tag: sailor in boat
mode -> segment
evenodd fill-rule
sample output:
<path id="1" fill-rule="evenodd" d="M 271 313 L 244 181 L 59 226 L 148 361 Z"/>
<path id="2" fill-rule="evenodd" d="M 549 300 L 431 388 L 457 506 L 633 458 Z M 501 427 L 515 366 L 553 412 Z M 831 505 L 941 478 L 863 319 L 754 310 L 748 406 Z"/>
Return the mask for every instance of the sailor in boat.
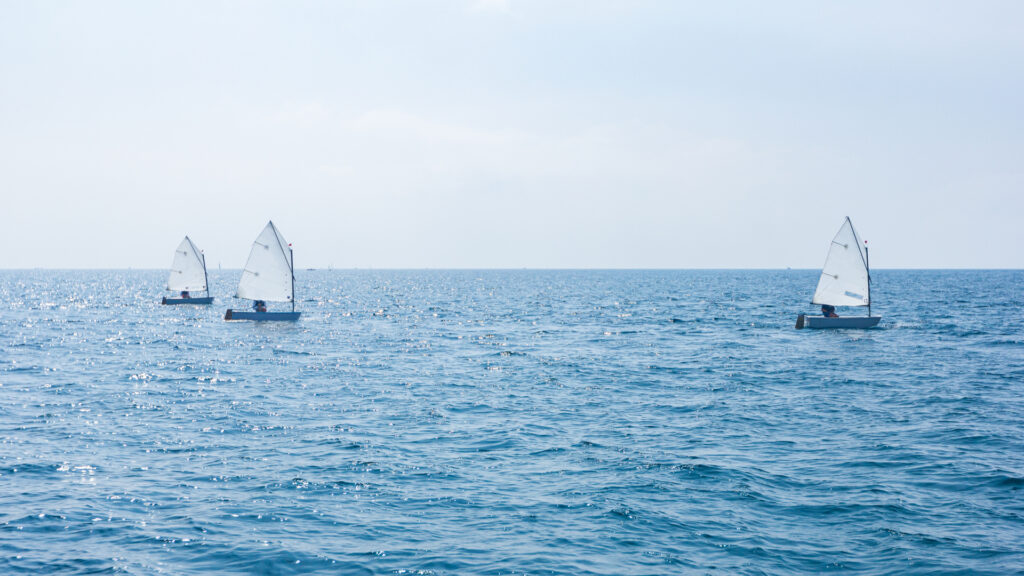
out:
<path id="1" fill-rule="evenodd" d="M 267 311 L 266 303 L 262 300 L 255 300 L 253 303 L 253 307 L 254 311 L 259 313 L 263 313 Z"/>
<path id="2" fill-rule="evenodd" d="M 188 299 L 190 298 L 190 294 L 189 291 L 185 290 L 180 292 L 180 297 L 183 299 Z"/>
<path id="3" fill-rule="evenodd" d="M 825 304 L 821 306 L 822 315 L 827 318 L 837 318 L 840 316 L 836 312 L 835 306 Z"/>

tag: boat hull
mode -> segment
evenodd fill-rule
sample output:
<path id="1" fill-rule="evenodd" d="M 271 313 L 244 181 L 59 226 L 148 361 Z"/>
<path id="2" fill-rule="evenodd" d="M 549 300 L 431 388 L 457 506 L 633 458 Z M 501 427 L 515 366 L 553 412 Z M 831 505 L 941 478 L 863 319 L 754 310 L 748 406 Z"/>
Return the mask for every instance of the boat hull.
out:
<path id="1" fill-rule="evenodd" d="M 882 317 L 838 317 L 832 318 L 821 316 L 807 316 L 802 314 L 798 316 L 796 327 L 798 329 L 804 328 L 813 329 L 865 329 L 877 326 Z"/>
<path id="2" fill-rule="evenodd" d="M 214 297 L 182 298 L 171 298 L 163 297 L 161 304 L 164 305 L 208 305 L 213 303 Z"/>
<path id="3" fill-rule="evenodd" d="M 224 319 L 229 320 L 271 321 L 297 321 L 302 312 L 266 312 L 238 311 L 227 309 Z"/>

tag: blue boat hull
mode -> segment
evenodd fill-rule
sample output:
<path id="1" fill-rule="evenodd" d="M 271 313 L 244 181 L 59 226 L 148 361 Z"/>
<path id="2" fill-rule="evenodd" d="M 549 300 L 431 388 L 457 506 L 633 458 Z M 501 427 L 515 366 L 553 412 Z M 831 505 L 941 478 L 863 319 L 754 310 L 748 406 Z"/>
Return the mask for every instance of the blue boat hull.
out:
<path id="1" fill-rule="evenodd" d="M 179 305 L 183 304 L 200 305 L 208 305 L 213 303 L 214 297 L 182 298 L 171 298 L 163 297 L 161 304 L 166 305 Z"/>
<path id="2" fill-rule="evenodd" d="M 796 324 L 797 329 L 805 328 L 814 329 L 865 329 L 877 326 L 882 317 L 842 317 L 830 318 L 822 316 L 811 316 L 799 315 Z"/>
<path id="3" fill-rule="evenodd" d="M 263 321 L 297 321 L 302 312 L 264 312 L 238 311 L 227 309 L 224 320 L 240 320 Z"/>

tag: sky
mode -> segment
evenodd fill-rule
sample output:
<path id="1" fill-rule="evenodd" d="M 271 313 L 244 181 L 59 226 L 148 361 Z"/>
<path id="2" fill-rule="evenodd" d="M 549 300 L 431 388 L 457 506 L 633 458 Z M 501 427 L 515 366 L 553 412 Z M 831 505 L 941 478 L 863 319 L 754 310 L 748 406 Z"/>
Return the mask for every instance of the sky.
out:
<path id="1" fill-rule="evenodd" d="M 0 242 L 10 249 L 0 256 L 0 268 L 166 268 L 185 233 L 204 249 L 209 264 L 240 269 L 255 237 L 270 218 L 294 247 L 297 268 L 818 268 L 846 215 L 869 243 L 875 268 L 1024 268 L 1024 2 L 867 1 L 733 2 L 542 0 L 29 2 L 0 0 Z"/>

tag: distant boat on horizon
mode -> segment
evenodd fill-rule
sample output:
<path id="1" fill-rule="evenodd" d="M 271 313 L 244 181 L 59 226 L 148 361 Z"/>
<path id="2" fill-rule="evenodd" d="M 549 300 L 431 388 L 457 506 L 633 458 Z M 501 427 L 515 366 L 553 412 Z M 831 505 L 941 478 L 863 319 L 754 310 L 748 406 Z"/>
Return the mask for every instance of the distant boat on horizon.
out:
<path id="1" fill-rule="evenodd" d="M 853 226 L 850 218 L 846 217 L 845 221 L 833 239 L 812 300 L 812 304 L 823 306 L 823 311 L 828 310 L 833 316 L 799 315 L 796 324 L 796 329 L 809 328 L 821 329 L 856 328 L 862 329 L 876 326 L 882 318 L 871 316 L 870 274 L 868 249 L 866 243 L 862 243 Z M 834 311 L 836 306 L 855 307 L 867 307 L 867 317 L 838 317 Z"/>
<path id="2" fill-rule="evenodd" d="M 229 308 L 225 314 L 224 320 L 283 321 L 297 321 L 302 313 L 295 311 L 294 290 L 294 272 L 293 253 L 291 245 L 287 243 L 271 220 L 266 226 L 253 243 L 251 250 L 236 291 L 236 297 L 253 300 L 253 311 L 237 311 Z M 266 310 L 266 302 L 291 302 L 291 312 L 270 312 Z"/>
<path id="3" fill-rule="evenodd" d="M 207 273 L 204 254 L 195 245 L 190 238 L 186 235 L 175 251 L 167 284 L 167 290 L 179 293 L 179 298 L 162 297 L 161 305 L 178 305 L 182 304 L 201 305 L 207 305 L 212 304 L 213 298 L 209 293 Z M 206 291 L 206 297 L 191 297 L 193 291 Z"/>

